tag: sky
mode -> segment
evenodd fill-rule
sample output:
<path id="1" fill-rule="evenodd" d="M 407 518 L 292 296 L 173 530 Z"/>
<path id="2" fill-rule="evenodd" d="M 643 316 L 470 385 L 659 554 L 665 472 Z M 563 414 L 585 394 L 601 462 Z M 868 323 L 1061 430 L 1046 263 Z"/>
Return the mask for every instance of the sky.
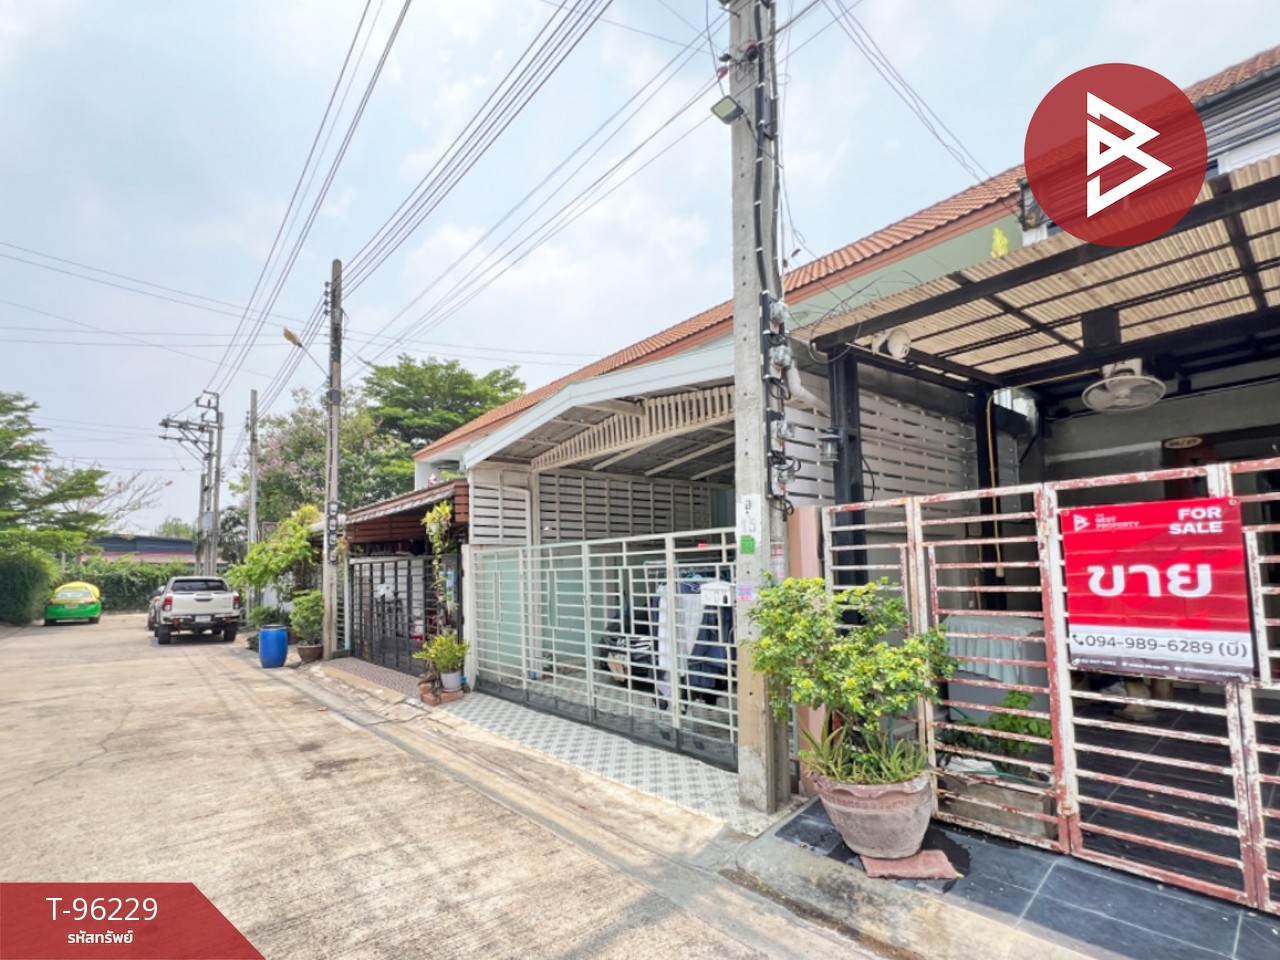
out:
<path id="1" fill-rule="evenodd" d="M 270 414 L 288 410 L 292 389 L 318 390 L 324 374 L 283 338 L 285 326 L 305 334 L 336 257 L 351 267 L 439 162 L 523 54 L 559 13 L 557 0 L 412 0 L 354 132 L 346 134 L 406 0 L 0 0 L 0 391 L 23 393 L 40 405 L 36 417 L 59 464 L 100 465 L 120 475 L 141 471 L 165 484 L 158 505 L 133 517 L 133 531 L 148 532 L 166 516 L 195 519 L 200 466 L 178 443 L 159 439 L 161 418 L 198 414 L 192 402 L 207 388 L 221 396 L 228 476 L 244 470 L 244 421 L 253 388 Z M 400 353 L 458 359 L 477 373 L 512 363 L 532 388 L 724 301 L 731 294 L 729 131 L 709 114 L 728 29 L 717 0 L 615 0 L 476 162 L 432 194 L 430 211 L 395 235 L 401 242 L 347 290 L 346 384 Z M 795 266 L 839 248 L 1019 162 L 1031 112 L 1056 82 L 1084 66 L 1120 60 L 1148 67 L 1185 86 L 1280 42 L 1277 0 L 1163 0 L 1040 2 L 1004 0 L 778 0 L 780 39 L 785 247 Z M 843 7 L 977 162 L 961 165 L 898 98 L 835 19 Z M 316 139 L 336 84 L 335 110 Z M 310 353 L 325 360 L 323 336 Z"/>

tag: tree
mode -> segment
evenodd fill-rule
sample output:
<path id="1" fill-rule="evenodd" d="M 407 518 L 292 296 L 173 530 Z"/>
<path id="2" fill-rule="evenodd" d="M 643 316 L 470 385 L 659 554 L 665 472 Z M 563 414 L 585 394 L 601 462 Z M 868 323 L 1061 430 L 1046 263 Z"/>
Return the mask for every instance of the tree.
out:
<path id="1" fill-rule="evenodd" d="M 281 521 L 302 505 L 324 503 L 325 457 L 328 412 L 304 391 L 294 391 L 295 408 L 286 414 L 263 418 L 259 426 L 258 512 L 263 521 Z M 339 460 L 339 502 L 346 510 L 412 489 L 413 467 L 410 447 L 380 428 L 359 390 L 352 390 L 344 397 Z M 242 476 L 232 487 L 242 495 L 247 489 L 247 478 Z"/>
<path id="2" fill-rule="evenodd" d="M 322 518 L 320 512 L 315 506 L 304 505 L 281 522 L 270 537 L 251 545 L 243 562 L 230 567 L 227 572 L 227 579 L 241 589 L 251 587 L 259 590 L 273 585 L 283 600 L 289 598 L 294 591 L 307 583 L 316 564 L 313 548 L 310 541 L 310 527 Z"/>
<path id="3" fill-rule="evenodd" d="M 43 430 L 34 424 L 30 416 L 38 406 L 20 393 L 0 392 L 0 545 L 26 543 L 51 551 L 75 550 L 87 535 L 102 531 L 107 518 L 96 509 L 104 495 L 103 482 L 108 472 L 99 468 L 80 469 L 48 468 L 46 463 L 53 453 L 39 435 Z"/>
<path id="4" fill-rule="evenodd" d="M 219 556 L 230 565 L 242 563 L 246 556 L 248 547 L 247 511 L 236 504 L 220 510 L 219 533 Z"/>
<path id="5" fill-rule="evenodd" d="M 517 377 L 515 366 L 497 368 L 482 376 L 475 375 L 455 360 L 444 361 L 431 357 L 420 361 L 402 353 L 393 365 L 372 367 L 363 384 L 373 413 L 386 429 L 412 449 L 417 450 L 488 411 L 521 395 L 525 390 L 525 383 Z"/>
<path id="6" fill-rule="evenodd" d="M 58 509 L 64 523 L 97 534 L 120 532 L 126 527 L 128 518 L 137 512 L 155 506 L 163 489 L 172 482 L 159 478 L 148 478 L 142 470 L 126 475 L 112 475 L 94 463 L 89 469 L 81 471 L 57 466 L 47 467 L 40 472 L 39 487 L 62 498 Z M 78 474 L 97 477 L 97 487 L 74 482 Z"/>
<path id="7" fill-rule="evenodd" d="M 195 524 L 174 516 L 168 516 L 156 526 L 153 532 L 154 536 L 190 540 L 194 542 L 196 533 Z"/>

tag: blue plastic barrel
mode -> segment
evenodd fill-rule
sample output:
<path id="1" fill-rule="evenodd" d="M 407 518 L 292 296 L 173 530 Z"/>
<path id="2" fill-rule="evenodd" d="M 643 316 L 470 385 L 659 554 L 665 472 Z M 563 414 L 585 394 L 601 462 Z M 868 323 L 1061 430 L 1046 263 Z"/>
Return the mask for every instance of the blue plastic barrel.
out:
<path id="1" fill-rule="evenodd" d="M 278 668 L 283 666 L 286 660 L 288 645 L 288 632 L 286 627 L 281 625 L 270 625 L 262 628 L 259 635 L 259 654 L 261 666 L 265 668 Z"/>

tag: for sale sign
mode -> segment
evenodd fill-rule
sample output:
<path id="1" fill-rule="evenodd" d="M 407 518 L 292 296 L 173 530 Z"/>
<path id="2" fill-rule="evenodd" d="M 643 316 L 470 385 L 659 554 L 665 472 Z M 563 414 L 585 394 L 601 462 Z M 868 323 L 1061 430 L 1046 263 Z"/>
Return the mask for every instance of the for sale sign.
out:
<path id="1" fill-rule="evenodd" d="M 1232 498 L 1199 499 L 1070 509 L 1060 511 L 1065 564 L 1069 658 L 1072 666 L 1084 669 L 1211 679 L 1243 678 L 1254 675 L 1253 641 L 1239 500 Z"/>

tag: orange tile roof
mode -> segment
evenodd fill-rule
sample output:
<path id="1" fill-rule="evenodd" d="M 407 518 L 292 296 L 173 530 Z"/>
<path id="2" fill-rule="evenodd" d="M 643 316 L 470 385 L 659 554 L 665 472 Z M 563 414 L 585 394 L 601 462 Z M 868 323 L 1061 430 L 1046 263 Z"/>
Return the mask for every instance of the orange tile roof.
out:
<path id="1" fill-rule="evenodd" d="M 833 275 L 856 266 L 868 271 L 879 265 L 871 261 L 972 214 L 1018 195 L 1024 167 L 1019 165 L 917 212 L 871 235 L 786 273 L 783 286 L 788 293 L 798 292 Z M 433 456 L 465 440 L 488 433 L 568 385 L 634 365 L 660 359 L 731 330 L 732 301 L 725 302 L 489 411 L 449 433 L 415 454 L 415 460 Z M 1184 89 L 1189 99 L 1197 105 L 1234 87 L 1280 69 L 1280 46 L 1273 47 Z"/>

